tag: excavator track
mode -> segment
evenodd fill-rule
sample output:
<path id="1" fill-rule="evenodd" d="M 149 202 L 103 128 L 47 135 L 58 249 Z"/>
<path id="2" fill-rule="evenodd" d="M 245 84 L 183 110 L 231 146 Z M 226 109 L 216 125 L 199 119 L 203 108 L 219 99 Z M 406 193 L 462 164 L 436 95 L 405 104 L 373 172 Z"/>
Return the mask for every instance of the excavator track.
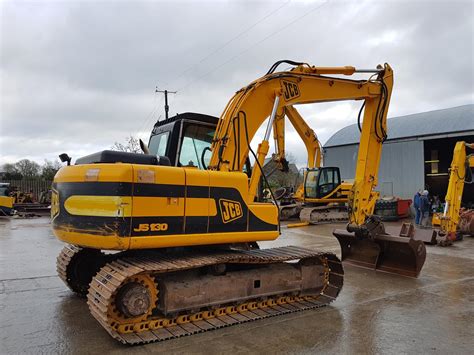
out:
<path id="1" fill-rule="evenodd" d="M 68 279 L 68 274 L 67 269 L 70 264 L 72 259 L 82 248 L 72 245 L 66 245 L 61 251 L 57 258 L 56 269 L 57 273 L 60 278 L 68 287 L 71 291 L 75 292 L 70 283 Z"/>
<path id="2" fill-rule="evenodd" d="M 334 254 L 317 252 L 303 248 L 290 246 L 270 249 L 245 251 L 225 250 L 200 251 L 175 255 L 157 251 L 146 254 L 142 253 L 118 258 L 106 264 L 91 281 L 87 301 L 91 313 L 112 337 L 124 344 L 141 344 L 166 340 L 274 316 L 316 308 L 327 305 L 337 297 L 343 285 L 343 268 L 341 262 Z M 227 303 L 166 316 L 157 312 L 158 300 L 160 289 L 155 281 L 164 275 L 189 270 L 193 271 L 202 268 L 233 264 L 252 266 L 258 265 L 287 265 L 287 261 L 305 260 L 318 260 L 324 271 L 318 274 L 323 281 L 321 289 L 315 295 L 299 294 L 282 294 L 256 299 L 246 299 L 242 302 Z M 127 302 L 141 308 L 144 302 L 139 302 L 140 296 L 139 290 L 150 294 L 150 310 L 135 318 L 128 319 L 118 311 L 117 297 L 130 291 L 123 286 L 132 284 L 138 285 L 136 290 L 131 290 Z M 136 308 L 130 307 L 132 311 Z"/>
<path id="3" fill-rule="evenodd" d="M 348 221 L 348 214 L 346 206 L 318 206 L 316 207 L 303 207 L 300 213 L 300 220 L 303 222 L 307 222 L 311 224 L 335 223 Z"/>
<path id="4" fill-rule="evenodd" d="M 90 282 L 95 274 L 99 271 L 101 267 L 105 265 L 108 259 L 100 250 L 90 249 L 86 249 L 72 245 L 66 245 L 61 251 L 57 258 L 56 268 L 58 276 L 67 286 L 70 290 L 82 297 L 86 297 Z"/>

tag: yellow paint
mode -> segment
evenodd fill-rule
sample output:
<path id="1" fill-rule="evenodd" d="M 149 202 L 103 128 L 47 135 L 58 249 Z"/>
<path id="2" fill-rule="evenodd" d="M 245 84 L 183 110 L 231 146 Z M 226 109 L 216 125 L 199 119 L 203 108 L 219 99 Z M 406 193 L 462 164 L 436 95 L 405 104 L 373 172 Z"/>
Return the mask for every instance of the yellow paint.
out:
<path id="1" fill-rule="evenodd" d="M 217 208 L 215 199 L 197 198 L 186 198 L 186 216 L 210 216 L 212 217 L 217 215 Z"/>
<path id="2" fill-rule="evenodd" d="M 13 208 L 13 197 L 5 196 L 0 196 L 0 206 L 8 208 Z"/>
<path id="3" fill-rule="evenodd" d="M 150 197 L 134 196 L 133 199 L 133 216 L 138 217 L 165 216 L 184 216 L 184 198 L 162 197 Z"/>
<path id="4" fill-rule="evenodd" d="M 441 219 L 442 213 L 434 213 L 432 219 L 432 225 L 435 226 L 440 226 L 441 222 Z"/>
<path id="5" fill-rule="evenodd" d="M 249 205 L 248 204 L 249 211 L 253 212 L 256 217 L 267 223 L 276 225 L 277 223 L 278 225 L 278 207 L 270 203 L 254 203 Z"/>
<path id="6" fill-rule="evenodd" d="M 88 172 L 91 168 L 95 169 L 99 169 L 97 181 L 102 182 L 133 182 L 132 164 L 115 163 L 117 164 L 91 164 L 67 166 L 61 168 L 56 174 L 54 180 L 55 183 L 72 182 L 82 182 L 86 181 L 86 177 Z"/>
<path id="7" fill-rule="evenodd" d="M 200 245 L 234 243 L 270 240 L 276 239 L 279 235 L 279 231 L 263 232 L 240 232 L 218 233 L 196 234 L 170 235 L 163 235 L 140 237 L 132 237 L 130 241 L 130 249 L 142 249 L 157 248 Z"/>
<path id="8" fill-rule="evenodd" d="M 461 202 L 463 193 L 466 175 L 469 176 L 466 170 L 474 167 L 474 154 L 467 154 L 467 148 L 474 149 L 474 143 L 467 143 L 463 141 L 460 141 L 456 143 L 453 153 L 453 157 L 450 167 L 450 176 L 447 191 L 445 197 L 447 208 L 446 214 L 441 214 L 440 223 L 441 230 L 453 236 L 456 232 L 460 217 Z"/>
<path id="9" fill-rule="evenodd" d="M 276 239 L 279 235 L 279 231 L 265 232 L 242 232 L 220 233 L 193 234 L 173 235 L 162 235 L 126 238 L 126 237 L 96 235 L 88 233 L 87 231 L 76 231 L 61 229 L 54 229 L 53 231 L 56 237 L 63 242 L 84 247 L 99 249 L 115 250 L 142 249 L 159 248 L 185 246 L 233 243 L 272 240 Z"/>
<path id="10" fill-rule="evenodd" d="M 144 182 L 151 183 L 150 177 L 154 175 L 154 183 L 157 184 L 185 185 L 185 172 L 184 168 L 165 166 L 139 165 L 133 165 L 133 182 L 139 183 Z M 146 172 L 147 169 L 150 172 Z"/>
<path id="11" fill-rule="evenodd" d="M 54 235 L 60 240 L 66 243 L 84 247 L 107 250 L 128 250 L 130 245 L 130 238 L 126 238 L 115 236 L 90 234 L 88 231 L 75 231 L 65 226 L 61 228 L 53 228 Z"/>
<path id="12" fill-rule="evenodd" d="M 287 224 L 287 228 L 294 228 L 308 226 L 309 224 L 309 222 L 299 222 L 301 223 L 297 223 Z"/>
<path id="13" fill-rule="evenodd" d="M 101 196 L 79 195 L 69 196 L 65 202 L 64 206 L 67 212 L 72 215 L 87 216 L 110 217 L 130 217 L 132 214 L 131 204 L 132 198 L 128 196 Z"/>
<path id="14" fill-rule="evenodd" d="M 215 216 L 217 213 L 216 203 L 214 199 L 198 198 L 191 198 L 187 197 L 185 204 L 185 215 L 190 217 L 193 216 Z M 191 169 L 185 169 L 185 180 L 187 186 L 200 186 L 206 188 L 207 192 L 206 195 L 209 196 L 209 181 L 210 183 L 209 171 L 205 170 Z M 186 190 L 186 194 L 188 194 L 188 190 Z"/>
<path id="15" fill-rule="evenodd" d="M 65 202 L 64 206 L 67 212 L 72 215 L 83 216 L 114 217 L 143 217 L 166 216 L 184 216 L 184 198 L 156 197 L 144 197 L 138 196 L 134 197 L 126 196 L 102 196 L 80 195 L 75 195 L 68 198 Z M 186 216 L 208 216 L 208 209 L 211 217 L 217 215 L 217 209 L 215 200 L 204 198 L 188 198 L 185 203 L 190 206 Z M 132 200 L 134 208 L 132 212 Z"/>

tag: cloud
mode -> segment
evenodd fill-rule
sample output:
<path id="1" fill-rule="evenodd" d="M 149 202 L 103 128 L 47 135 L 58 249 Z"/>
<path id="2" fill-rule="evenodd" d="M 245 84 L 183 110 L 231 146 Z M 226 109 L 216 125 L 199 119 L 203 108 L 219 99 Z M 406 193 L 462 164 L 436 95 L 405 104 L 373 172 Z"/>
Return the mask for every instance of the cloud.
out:
<path id="1" fill-rule="evenodd" d="M 76 157 L 106 148 L 132 134 L 146 138 L 153 124 L 163 112 L 163 98 L 154 93 L 155 87 L 180 91 L 170 97 L 171 113 L 191 111 L 220 115 L 235 91 L 264 74 L 273 63 L 280 59 L 304 60 L 319 66 L 353 65 L 364 68 L 387 62 L 394 66 L 395 84 L 389 114 L 394 116 L 464 104 L 473 102 L 473 4 L 469 1 L 431 2 L 427 1 L 385 2 L 364 1 L 234 2 L 85 1 L 81 2 L 53 1 L 32 2 L 4 1 L 0 5 L 0 164 L 26 158 L 41 162 L 65 151 Z M 329 103 L 298 108 L 324 143 L 338 129 L 355 122 L 360 102 Z M 305 155 L 298 147 L 295 132 L 289 127 L 288 151 L 295 155 L 299 164 L 305 164 Z M 253 142 L 262 138 L 260 131 Z"/>

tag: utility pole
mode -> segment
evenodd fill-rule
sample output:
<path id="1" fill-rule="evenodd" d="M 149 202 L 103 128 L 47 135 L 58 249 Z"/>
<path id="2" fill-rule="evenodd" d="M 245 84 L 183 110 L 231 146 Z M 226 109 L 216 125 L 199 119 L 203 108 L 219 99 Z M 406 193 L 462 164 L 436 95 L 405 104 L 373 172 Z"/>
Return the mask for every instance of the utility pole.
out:
<path id="1" fill-rule="evenodd" d="M 157 87 L 155 91 L 157 93 L 164 93 L 165 97 L 165 119 L 168 119 L 169 114 L 168 97 L 168 93 L 175 94 L 178 92 L 176 91 L 160 90 L 159 91 Z"/>

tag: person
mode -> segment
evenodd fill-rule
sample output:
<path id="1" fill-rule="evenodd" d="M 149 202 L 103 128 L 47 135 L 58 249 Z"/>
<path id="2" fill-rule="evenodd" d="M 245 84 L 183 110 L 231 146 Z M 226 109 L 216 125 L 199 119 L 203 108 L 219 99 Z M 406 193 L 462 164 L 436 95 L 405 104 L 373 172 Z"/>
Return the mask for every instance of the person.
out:
<path id="1" fill-rule="evenodd" d="M 415 218 L 415 223 L 416 225 L 420 225 L 421 214 L 420 207 L 421 190 L 418 190 L 414 196 L 414 200 Z"/>
<path id="2" fill-rule="evenodd" d="M 424 190 L 420 198 L 419 204 L 420 204 L 421 219 L 420 223 L 422 227 L 428 227 L 429 217 L 430 204 L 428 196 L 429 194 L 428 190 Z"/>

